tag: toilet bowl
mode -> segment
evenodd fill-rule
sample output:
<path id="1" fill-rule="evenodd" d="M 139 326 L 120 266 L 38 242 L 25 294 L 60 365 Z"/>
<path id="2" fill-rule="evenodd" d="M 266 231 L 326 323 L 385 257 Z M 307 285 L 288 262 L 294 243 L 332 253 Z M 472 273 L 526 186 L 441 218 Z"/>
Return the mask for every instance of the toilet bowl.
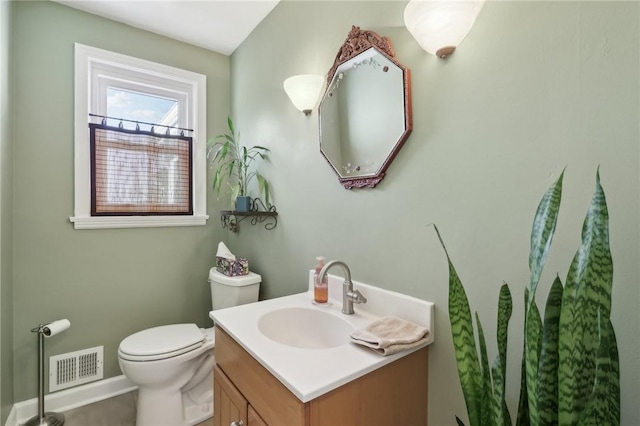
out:
<path id="1" fill-rule="evenodd" d="M 214 328 L 203 329 L 194 324 L 171 324 L 151 328 L 137 332 L 123 339 L 118 349 L 118 361 L 123 374 L 138 387 L 136 426 L 190 426 L 201 422 L 213 416 L 213 386 L 214 346 Z M 257 301 L 261 277 L 253 273 L 239 277 L 226 277 L 212 268 L 209 275 L 213 309 L 217 309 Z"/>

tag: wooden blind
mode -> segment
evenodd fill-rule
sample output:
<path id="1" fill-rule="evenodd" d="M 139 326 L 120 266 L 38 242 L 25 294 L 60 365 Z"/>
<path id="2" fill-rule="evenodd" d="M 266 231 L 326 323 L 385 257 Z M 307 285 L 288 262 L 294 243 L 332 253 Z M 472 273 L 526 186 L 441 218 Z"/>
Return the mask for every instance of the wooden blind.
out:
<path id="1" fill-rule="evenodd" d="M 159 134 L 152 132 L 135 130 L 90 123 L 91 165 L 91 216 L 138 215 L 193 215 L 192 178 L 192 138 L 181 135 Z"/>

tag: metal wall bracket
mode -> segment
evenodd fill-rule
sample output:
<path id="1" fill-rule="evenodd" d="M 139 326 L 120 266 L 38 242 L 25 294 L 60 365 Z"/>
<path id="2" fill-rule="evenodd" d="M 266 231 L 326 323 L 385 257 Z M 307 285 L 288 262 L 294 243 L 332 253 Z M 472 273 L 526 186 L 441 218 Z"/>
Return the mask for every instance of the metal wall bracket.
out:
<path id="1" fill-rule="evenodd" d="M 251 218 L 250 223 L 254 225 L 265 223 L 264 228 L 268 230 L 274 229 L 277 225 L 277 214 L 276 207 L 270 204 L 267 208 L 260 198 L 252 198 L 251 203 L 251 210 L 248 212 L 240 212 L 233 210 L 224 210 L 220 212 L 221 216 L 221 224 L 223 228 L 229 228 L 232 232 L 237 233 L 239 229 L 239 223 L 247 218 Z"/>

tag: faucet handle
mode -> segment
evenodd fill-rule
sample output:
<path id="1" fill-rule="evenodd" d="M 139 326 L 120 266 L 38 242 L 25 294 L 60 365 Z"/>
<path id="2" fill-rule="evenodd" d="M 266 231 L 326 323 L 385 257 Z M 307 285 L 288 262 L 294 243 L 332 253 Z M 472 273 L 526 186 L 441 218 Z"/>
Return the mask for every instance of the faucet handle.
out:
<path id="1" fill-rule="evenodd" d="M 347 297 L 353 302 L 358 304 L 367 302 L 367 298 L 361 294 L 363 293 L 356 289 L 352 291 L 348 293 L 347 292 Z"/>

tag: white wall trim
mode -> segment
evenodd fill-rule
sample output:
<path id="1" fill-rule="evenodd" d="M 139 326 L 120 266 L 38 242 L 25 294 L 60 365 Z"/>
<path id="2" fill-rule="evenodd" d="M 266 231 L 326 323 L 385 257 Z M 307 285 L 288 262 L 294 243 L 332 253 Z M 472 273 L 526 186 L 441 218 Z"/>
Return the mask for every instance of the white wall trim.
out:
<path id="1" fill-rule="evenodd" d="M 140 216 L 84 217 L 69 217 L 70 222 L 74 223 L 75 229 L 97 229 L 120 228 L 160 227 L 205 225 L 209 215 L 201 215 L 186 216 Z"/>
<path id="2" fill-rule="evenodd" d="M 126 393 L 137 389 L 138 388 L 123 375 L 118 376 L 98 381 L 84 385 L 45 395 L 45 411 L 63 412 Z M 38 398 L 15 403 L 4 426 L 18 426 L 24 423 L 30 418 L 38 414 Z"/>
<path id="3" fill-rule="evenodd" d="M 19 423 L 17 419 L 17 413 L 15 405 L 12 407 L 6 422 L 4 426 L 15 426 L 19 425 Z"/>

